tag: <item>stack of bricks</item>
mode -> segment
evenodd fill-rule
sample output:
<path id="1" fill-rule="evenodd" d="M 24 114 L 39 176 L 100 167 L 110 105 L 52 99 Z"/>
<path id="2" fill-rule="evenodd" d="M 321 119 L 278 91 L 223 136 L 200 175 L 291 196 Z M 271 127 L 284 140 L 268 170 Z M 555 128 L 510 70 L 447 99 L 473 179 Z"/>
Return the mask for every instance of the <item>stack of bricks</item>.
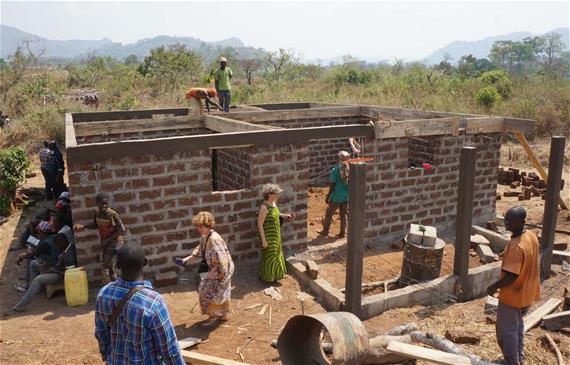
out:
<path id="1" fill-rule="evenodd" d="M 408 169 L 409 149 L 408 138 L 379 139 L 367 141 L 368 148 L 367 157 L 373 157 L 375 161 L 368 163 L 367 178 L 366 226 L 365 237 L 366 243 L 377 243 L 388 242 L 404 235 L 407 228 L 412 223 L 435 226 L 439 228 L 449 227 L 455 223 L 460 154 L 464 141 L 477 146 L 473 218 L 474 223 L 485 221 L 495 217 L 496 179 L 500 157 L 501 133 L 482 136 L 448 136 L 422 137 L 435 146 L 434 165 L 431 169 Z"/>
<path id="2" fill-rule="evenodd" d="M 198 237 L 191 224 L 192 216 L 202 210 L 213 212 L 217 222 L 216 229 L 226 241 L 236 262 L 258 259 L 260 250 L 256 225 L 257 211 L 262 198 L 259 190 L 262 184 L 269 182 L 280 184 L 285 189 L 280 207 L 285 212 L 295 210 L 298 216 L 295 221 L 284 224 L 282 234 L 285 251 L 305 249 L 307 242 L 306 229 L 307 213 L 308 145 L 270 145 L 251 148 L 250 183 L 251 189 L 217 192 L 212 192 L 212 171 L 211 152 L 206 149 L 166 155 L 143 154 L 139 156 L 100 160 L 93 156 L 93 161 L 76 163 L 68 161 L 68 172 L 73 205 L 73 217 L 75 223 L 87 223 L 92 221 L 96 205 L 95 194 L 102 191 L 110 194 L 110 204 L 120 215 L 127 229 L 126 240 L 134 240 L 142 244 L 149 260 L 149 267 L 145 272 L 158 286 L 175 283 L 180 269 L 174 265 L 171 258 L 188 255 L 198 242 Z M 77 234 L 77 253 L 79 264 L 86 267 L 91 281 L 98 281 L 100 277 L 100 245 L 97 231 L 86 231 Z"/>

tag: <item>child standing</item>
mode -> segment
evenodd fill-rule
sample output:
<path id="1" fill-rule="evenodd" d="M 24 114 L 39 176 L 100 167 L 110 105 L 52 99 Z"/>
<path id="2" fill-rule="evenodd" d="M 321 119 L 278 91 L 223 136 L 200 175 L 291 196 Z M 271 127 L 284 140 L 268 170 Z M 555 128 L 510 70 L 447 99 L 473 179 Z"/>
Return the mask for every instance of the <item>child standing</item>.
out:
<path id="1" fill-rule="evenodd" d="M 74 229 L 78 231 L 85 229 L 98 229 L 100 237 L 102 254 L 101 259 L 101 270 L 104 282 L 106 283 L 117 280 L 117 267 L 116 265 L 118 249 L 122 246 L 124 234 L 126 230 L 116 211 L 109 207 L 109 196 L 105 193 L 99 193 L 96 197 L 97 209 L 94 215 L 93 223 L 85 225 L 75 225 Z"/>

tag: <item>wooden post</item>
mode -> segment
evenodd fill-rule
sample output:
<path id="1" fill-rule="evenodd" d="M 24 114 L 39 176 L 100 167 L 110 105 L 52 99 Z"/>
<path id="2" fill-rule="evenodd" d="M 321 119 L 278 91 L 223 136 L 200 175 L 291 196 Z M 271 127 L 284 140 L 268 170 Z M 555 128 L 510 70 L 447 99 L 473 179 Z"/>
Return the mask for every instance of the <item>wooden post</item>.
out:
<path id="1" fill-rule="evenodd" d="M 553 248 L 555 233 L 558 211 L 558 204 L 560 197 L 561 180 L 565 147 L 566 137 L 562 136 L 553 136 L 551 140 L 551 145 L 549 161 L 547 188 L 543 218 L 542 241 L 542 249 L 543 255 L 541 269 L 541 276 L 544 280 L 550 277 L 553 252 Z"/>
<path id="2" fill-rule="evenodd" d="M 361 318 L 362 286 L 363 258 L 363 246 L 365 207 L 366 185 L 366 164 L 356 164 L 350 164 L 349 175 L 349 205 L 347 249 L 347 258 L 345 284 L 346 291 L 345 295 L 346 301 L 344 310 L 352 313 Z"/>
<path id="3" fill-rule="evenodd" d="M 466 279 L 468 274 L 469 262 L 469 254 L 473 209 L 473 197 L 476 153 L 476 148 L 471 146 L 466 146 L 461 149 L 460 170 L 458 188 L 457 208 L 456 229 L 455 249 L 454 264 L 454 272 L 459 278 L 456 294 L 459 300 L 463 301 L 467 299 L 467 293 L 469 288 L 466 287 Z"/>

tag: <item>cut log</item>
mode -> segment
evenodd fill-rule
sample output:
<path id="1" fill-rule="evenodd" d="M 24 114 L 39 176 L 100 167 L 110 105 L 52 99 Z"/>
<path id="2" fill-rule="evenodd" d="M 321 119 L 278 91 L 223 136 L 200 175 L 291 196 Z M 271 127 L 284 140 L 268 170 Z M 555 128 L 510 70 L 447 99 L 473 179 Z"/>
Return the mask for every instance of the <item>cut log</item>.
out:
<path id="1" fill-rule="evenodd" d="M 472 364 L 470 359 L 466 357 L 436 350 L 426 348 L 409 344 L 402 343 L 394 341 L 388 345 L 387 350 L 390 352 L 402 355 L 409 357 L 431 361 L 438 364 L 455 365 L 470 365 Z"/>
<path id="2" fill-rule="evenodd" d="M 409 323 L 392 328 L 392 329 L 385 333 L 385 335 L 390 336 L 398 336 L 410 333 L 416 330 L 417 329 L 417 325 L 415 323 L 411 322 Z"/>
<path id="3" fill-rule="evenodd" d="M 318 278 L 319 270 L 319 269 L 315 261 L 311 260 L 306 260 L 305 263 L 306 272 L 310 278 L 314 280 Z"/>
<path id="4" fill-rule="evenodd" d="M 562 329 L 569 328 L 570 330 L 570 309 L 569 311 L 559 312 L 547 315 L 542 318 L 542 324 L 547 330 L 554 331 Z"/>
<path id="5" fill-rule="evenodd" d="M 193 365 L 248 365 L 248 364 L 231 360 L 221 358 L 209 355 L 201 354 L 193 351 L 181 350 L 182 355 L 186 363 Z"/>
<path id="6" fill-rule="evenodd" d="M 489 240 L 491 244 L 493 251 L 498 252 L 502 252 L 505 248 L 509 242 L 509 238 L 499 233 L 491 231 L 482 227 L 477 226 L 473 226 L 471 234 L 479 234 L 483 236 Z"/>
<path id="7" fill-rule="evenodd" d="M 524 331 L 526 332 L 537 325 L 541 322 L 543 317 L 551 313 L 557 309 L 563 301 L 560 299 L 550 298 L 542 305 L 532 312 L 527 314 L 523 319 L 524 323 Z"/>
<path id="8" fill-rule="evenodd" d="M 445 338 L 457 344 L 478 344 L 480 341 L 480 336 L 464 330 L 460 330 L 448 329 L 445 334 Z"/>

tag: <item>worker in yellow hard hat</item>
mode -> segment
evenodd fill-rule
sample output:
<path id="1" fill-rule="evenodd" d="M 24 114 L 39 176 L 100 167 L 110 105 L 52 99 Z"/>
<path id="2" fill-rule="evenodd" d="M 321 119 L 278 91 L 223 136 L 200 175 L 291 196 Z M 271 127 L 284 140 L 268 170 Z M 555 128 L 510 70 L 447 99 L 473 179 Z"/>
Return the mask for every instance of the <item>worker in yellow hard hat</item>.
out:
<path id="1" fill-rule="evenodd" d="M 220 111 L 224 111 L 222 107 L 212 99 L 216 97 L 218 92 L 213 88 L 191 88 L 186 92 L 185 96 L 189 101 L 192 107 L 192 112 L 195 114 L 203 115 L 203 101 L 204 99 L 206 108 L 210 113 L 210 104 L 215 105 Z"/>

